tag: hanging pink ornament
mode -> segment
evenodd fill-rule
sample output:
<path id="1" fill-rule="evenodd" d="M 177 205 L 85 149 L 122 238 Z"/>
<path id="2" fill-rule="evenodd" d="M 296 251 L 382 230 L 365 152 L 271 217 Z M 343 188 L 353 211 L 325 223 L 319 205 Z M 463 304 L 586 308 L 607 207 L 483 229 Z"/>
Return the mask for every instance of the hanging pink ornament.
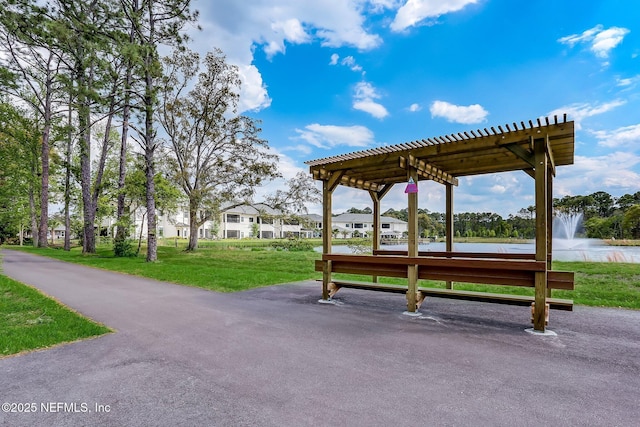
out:
<path id="1" fill-rule="evenodd" d="M 418 193 L 418 187 L 413 178 L 410 178 L 408 183 L 406 187 L 404 192 L 409 194 L 410 193 Z"/>

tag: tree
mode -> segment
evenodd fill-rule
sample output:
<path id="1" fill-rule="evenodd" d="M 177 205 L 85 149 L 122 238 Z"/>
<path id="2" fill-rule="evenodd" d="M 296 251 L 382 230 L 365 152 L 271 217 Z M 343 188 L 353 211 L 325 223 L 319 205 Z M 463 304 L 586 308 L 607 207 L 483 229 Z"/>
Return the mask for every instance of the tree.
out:
<path id="1" fill-rule="evenodd" d="M 622 222 L 623 231 L 625 236 L 628 236 L 634 239 L 640 239 L 640 203 L 631 207 L 625 212 L 623 221 Z"/>
<path id="2" fill-rule="evenodd" d="M 346 211 L 346 213 L 357 214 L 372 214 L 372 211 L 370 207 L 365 207 L 364 209 L 360 209 L 353 207 Z"/>
<path id="3" fill-rule="evenodd" d="M 625 211 L 634 205 L 640 204 L 640 190 L 634 194 L 626 194 L 617 199 L 617 204 L 619 208 L 623 211 Z"/>
<path id="4" fill-rule="evenodd" d="M 139 94 L 141 101 L 141 121 L 144 125 L 138 132 L 140 139 L 140 144 L 144 152 L 145 163 L 144 167 L 146 178 L 145 186 L 146 192 L 147 222 L 147 262 L 154 262 L 157 258 L 156 212 L 155 199 L 155 156 L 157 147 L 156 136 L 157 131 L 154 123 L 158 101 L 158 82 L 162 76 L 162 69 L 157 48 L 161 45 L 180 47 L 183 43 L 186 37 L 180 34 L 182 27 L 188 22 L 195 20 L 197 14 L 192 14 L 189 8 L 190 0 L 146 0 L 141 4 L 136 0 L 121 0 L 129 20 L 131 28 L 135 29 L 135 43 L 139 48 L 139 55 L 137 61 L 143 78 L 142 89 Z"/>
<path id="5" fill-rule="evenodd" d="M 39 152 L 41 137 L 37 130 L 36 121 L 29 117 L 27 111 L 19 109 L 6 102 L 0 102 L 0 162 L 1 166 L 0 171 L 0 222 L 6 224 L 5 232 L 18 229 L 21 245 L 23 240 L 23 230 L 28 222 L 30 225 L 34 246 L 38 246 L 39 229 L 37 221 L 38 214 L 37 203 L 37 194 L 39 190 L 40 159 Z"/>
<path id="6" fill-rule="evenodd" d="M 47 247 L 49 191 L 49 166 L 50 136 L 55 114 L 54 103 L 59 90 L 57 78 L 61 60 L 60 53 L 55 46 L 55 36 L 52 32 L 52 21 L 47 15 L 48 9 L 39 6 L 34 2 L 1 0 L 0 8 L 3 12 L 0 16 L 0 46 L 6 55 L 0 55 L 8 72 L 13 78 L 13 84 L 0 86 L 3 91 L 27 103 L 38 115 L 38 127 L 41 131 L 40 202 L 40 213 L 37 246 Z"/>
<path id="7" fill-rule="evenodd" d="M 268 152 L 268 142 L 259 137 L 260 129 L 255 121 L 249 117 L 236 114 L 240 83 L 237 67 L 227 64 L 224 56 L 220 50 L 207 54 L 200 73 L 200 60 L 197 54 L 185 49 L 175 51 L 173 56 L 164 59 L 165 75 L 161 97 L 160 120 L 169 140 L 169 145 L 174 157 L 169 164 L 174 176 L 188 199 L 189 207 L 190 235 L 187 250 L 196 250 L 198 239 L 197 230 L 217 212 L 222 204 L 230 202 L 242 203 L 251 200 L 256 188 L 266 181 L 278 177 L 276 156 Z M 186 91 L 193 79 L 197 79 L 193 89 Z"/>

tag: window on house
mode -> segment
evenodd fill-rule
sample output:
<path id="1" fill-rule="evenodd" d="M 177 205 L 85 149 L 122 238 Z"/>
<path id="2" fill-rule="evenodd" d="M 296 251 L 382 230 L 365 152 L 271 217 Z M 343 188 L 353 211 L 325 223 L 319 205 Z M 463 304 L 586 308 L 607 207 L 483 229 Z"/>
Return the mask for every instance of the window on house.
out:
<path id="1" fill-rule="evenodd" d="M 381 223 L 381 228 L 384 229 L 389 229 L 391 228 L 389 223 L 383 223 L 382 225 Z"/>
<path id="2" fill-rule="evenodd" d="M 226 230 L 226 237 L 229 238 L 238 238 L 240 237 L 240 233 L 239 230 Z"/>
<path id="3" fill-rule="evenodd" d="M 249 217 L 249 222 L 252 223 L 254 222 L 254 218 L 253 217 Z"/>
<path id="4" fill-rule="evenodd" d="M 353 228 L 360 229 L 364 228 L 364 224 L 360 223 L 355 223 L 354 226 L 355 227 Z"/>
<path id="5" fill-rule="evenodd" d="M 229 223 L 240 223 L 240 215 L 232 214 L 227 214 L 226 216 L 228 224 Z"/>

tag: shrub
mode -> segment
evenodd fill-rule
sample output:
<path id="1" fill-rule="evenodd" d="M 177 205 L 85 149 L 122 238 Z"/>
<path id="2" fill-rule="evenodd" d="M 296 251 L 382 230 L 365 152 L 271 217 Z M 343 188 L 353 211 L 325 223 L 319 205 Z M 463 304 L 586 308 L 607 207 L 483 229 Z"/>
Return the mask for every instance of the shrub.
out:
<path id="1" fill-rule="evenodd" d="M 137 256 L 136 250 L 133 245 L 131 239 L 115 239 L 113 244 L 114 252 L 115 257 L 133 257 Z"/>
<path id="2" fill-rule="evenodd" d="M 284 240 L 277 240 L 272 242 L 271 246 L 279 250 L 287 250 L 292 252 L 297 251 L 313 251 L 313 245 L 311 242 L 300 239 L 288 239 Z"/>

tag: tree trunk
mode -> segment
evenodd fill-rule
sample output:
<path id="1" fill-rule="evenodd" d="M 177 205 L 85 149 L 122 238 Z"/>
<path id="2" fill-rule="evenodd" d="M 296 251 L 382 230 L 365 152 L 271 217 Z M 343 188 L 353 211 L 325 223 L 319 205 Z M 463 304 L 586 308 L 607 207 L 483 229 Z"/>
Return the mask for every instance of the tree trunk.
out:
<path id="1" fill-rule="evenodd" d="M 33 187 L 33 183 L 30 183 L 29 188 L 29 199 L 30 215 L 32 242 L 34 247 L 38 247 L 39 229 L 37 219 L 37 209 L 35 199 L 35 192 Z"/>
<path id="2" fill-rule="evenodd" d="M 131 97 L 131 87 L 133 79 L 133 68 L 132 61 L 128 58 L 126 68 L 126 74 L 124 84 L 124 101 L 122 117 L 122 127 L 119 166 L 117 207 L 117 224 L 115 240 L 122 242 L 128 237 L 129 231 L 129 219 L 124 219 L 125 207 L 125 195 L 124 190 L 126 177 L 127 163 L 127 142 L 129 129 L 129 125 Z M 132 45 L 135 40 L 135 28 L 132 28 L 129 34 L 129 41 Z M 138 11 L 138 2 L 134 1 L 132 5 L 134 10 Z"/>
<path id="3" fill-rule="evenodd" d="M 198 223 L 197 212 L 198 207 L 196 202 L 191 199 L 189 205 L 189 224 L 190 228 L 189 239 L 188 245 L 186 251 L 193 251 L 197 250 L 198 246 L 198 231 L 200 224 Z"/>
<path id="4" fill-rule="evenodd" d="M 147 149 L 145 153 L 146 169 L 146 193 L 147 215 L 147 223 L 148 229 L 147 236 L 147 262 L 153 262 L 157 260 L 157 247 L 156 224 L 155 197 L 155 185 L 154 181 L 155 171 L 153 156 L 153 149 Z"/>
<path id="5" fill-rule="evenodd" d="M 141 247 L 142 238 L 143 232 L 143 226 L 146 214 L 146 212 L 144 212 L 142 217 L 140 225 L 140 231 L 138 239 L 138 245 L 137 249 L 136 256 L 139 255 Z"/>
<path id="6" fill-rule="evenodd" d="M 144 102 L 145 112 L 145 134 L 144 138 L 145 144 L 146 188 L 147 216 L 148 227 L 147 250 L 146 262 L 153 262 L 157 260 L 156 213 L 155 208 L 155 185 L 154 181 L 155 173 L 154 157 L 155 151 L 155 131 L 153 127 L 155 104 L 156 100 L 154 78 L 154 73 L 159 66 L 157 58 L 156 45 L 147 45 L 144 60 L 145 84 Z M 153 10 L 153 1 L 147 3 L 148 11 L 149 21 L 149 40 L 152 44 L 155 36 L 155 24 Z"/>
<path id="7" fill-rule="evenodd" d="M 41 193 L 40 210 L 40 221 L 39 230 L 38 247 L 47 247 L 48 221 L 48 207 L 49 199 L 48 195 L 49 189 L 49 137 L 50 130 L 49 119 L 45 117 L 45 129 L 43 132 L 41 157 L 42 157 Z"/>
<path id="8" fill-rule="evenodd" d="M 76 80 L 78 87 L 78 122 L 80 130 L 80 152 L 81 174 L 81 189 L 83 205 L 83 253 L 96 253 L 95 226 L 95 222 L 96 206 L 93 201 L 91 188 L 92 184 L 91 177 L 91 113 L 90 100 L 84 92 L 90 89 L 93 82 L 93 64 L 90 64 L 86 69 L 80 64 L 76 64 Z"/>
<path id="9" fill-rule="evenodd" d="M 49 155 L 50 149 L 49 144 L 51 124 L 52 109 L 52 79 L 50 67 L 53 57 L 50 53 L 47 68 L 47 76 L 45 86 L 44 124 L 42 137 L 41 158 L 42 167 L 41 184 L 40 223 L 39 232 L 38 247 L 47 247 L 48 221 L 49 187 Z"/>
<path id="10" fill-rule="evenodd" d="M 64 223 L 65 227 L 64 246 L 64 251 L 70 251 L 71 247 L 70 240 L 71 229 L 70 224 L 70 207 L 71 191 L 70 187 L 71 179 L 71 165 L 72 157 L 71 159 L 72 141 L 72 111 L 69 107 L 68 118 L 68 130 L 65 158 L 65 177 L 64 200 L 64 210 L 65 214 Z M 72 105 L 70 101 L 68 105 Z"/>
<path id="11" fill-rule="evenodd" d="M 91 192 L 91 163 L 90 156 L 91 148 L 90 146 L 89 109 L 88 105 L 83 105 L 81 100 L 80 105 L 78 122 L 81 130 L 80 145 L 81 179 L 81 188 L 83 207 L 83 253 L 96 253 L 95 234 L 94 228 L 95 222 L 95 209 Z"/>
<path id="12" fill-rule="evenodd" d="M 128 226 L 129 221 L 125 221 L 124 215 L 125 207 L 125 195 L 124 190 L 126 177 L 127 147 L 127 142 L 129 126 L 130 106 L 130 96 L 129 92 L 132 78 L 132 70 L 129 65 L 125 85 L 125 93 L 123 113 L 123 117 L 119 165 L 118 187 L 117 208 L 117 216 L 116 241 L 124 241 L 128 236 Z"/>

